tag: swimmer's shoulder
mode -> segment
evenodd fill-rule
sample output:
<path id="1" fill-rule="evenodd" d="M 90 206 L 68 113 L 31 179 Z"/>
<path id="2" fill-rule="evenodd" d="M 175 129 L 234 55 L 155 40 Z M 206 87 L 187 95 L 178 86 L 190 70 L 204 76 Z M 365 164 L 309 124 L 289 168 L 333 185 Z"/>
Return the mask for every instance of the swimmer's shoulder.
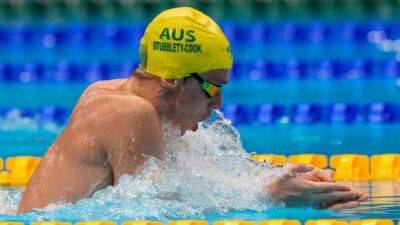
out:
<path id="1" fill-rule="evenodd" d="M 119 152 L 115 148 L 126 145 L 134 146 L 147 146 L 143 151 L 141 147 L 136 147 L 132 148 L 151 155 L 160 156 L 160 146 L 162 141 L 161 126 L 161 120 L 154 106 L 148 101 L 136 95 L 123 92 L 102 90 L 97 91 L 99 85 L 101 86 L 105 84 L 100 83 L 88 89 L 88 94 L 86 98 L 80 99 L 74 109 L 67 129 L 80 134 L 85 133 L 89 136 L 94 137 L 98 140 L 99 148 L 111 154 L 110 152 Z M 135 144 L 131 144 L 125 143 L 129 140 L 135 140 Z"/>
<path id="2" fill-rule="evenodd" d="M 108 141 L 108 143 L 113 143 L 128 138 L 127 135 L 132 135 L 139 139 L 141 135 L 145 136 L 146 135 L 158 138 L 161 137 L 161 120 L 154 106 L 148 101 L 136 95 L 132 94 L 113 92 L 99 93 L 101 94 L 94 94 L 91 96 L 79 101 L 73 111 L 68 128 L 81 132 L 86 131 L 90 136 L 95 135 L 99 141 L 100 140 Z"/>
<path id="3" fill-rule="evenodd" d="M 99 81 L 94 83 L 87 87 L 85 91 L 83 92 L 74 109 L 72 115 L 79 114 L 83 114 L 87 113 L 94 114 L 94 112 L 99 110 L 103 112 L 111 110 L 117 110 L 114 114 L 123 110 L 129 110 L 133 113 L 138 109 L 137 113 L 146 112 L 150 113 L 154 112 L 154 108 L 148 101 L 125 90 L 121 90 L 120 87 L 126 83 L 129 79 L 113 79 L 115 80 Z"/>
<path id="4" fill-rule="evenodd" d="M 117 89 L 126 82 L 127 82 L 127 79 L 114 79 L 112 80 L 98 81 L 91 84 L 85 89 L 81 96 L 81 97 L 85 97 L 92 94 L 97 92 L 100 90 L 113 90 Z"/>
<path id="5" fill-rule="evenodd" d="M 118 95 L 116 96 L 109 97 L 110 102 L 107 107 L 99 108 L 99 110 L 101 117 L 106 119 L 96 119 L 95 123 L 96 125 L 94 130 L 97 132 L 99 139 L 102 140 L 102 145 L 108 154 L 130 154 L 133 152 L 140 152 L 144 154 L 160 157 L 161 153 L 162 136 L 161 131 L 161 121 L 155 108 L 150 102 L 138 96 L 132 95 Z M 131 146 L 125 148 L 126 152 L 119 147 L 122 146 Z"/>
<path id="6" fill-rule="evenodd" d="M 154 106 L 150 102 L 143 98 L 132 93 L 120 92 L 113 90 L 109 91 L 99 90 L 96 88 L 102 84 L 96 84 L 96 86 L 87 89 L 78 102 L 75 108 L 72 116 L 75 117 L 78 115 L 82 118 L 90 117 L 93 119 L 100 119 L 105 117 L 116 120 L 135 119 L 145 117 L 145 118 L 154 117 L 153 119 L 158 118 L 158 115 Z"/>

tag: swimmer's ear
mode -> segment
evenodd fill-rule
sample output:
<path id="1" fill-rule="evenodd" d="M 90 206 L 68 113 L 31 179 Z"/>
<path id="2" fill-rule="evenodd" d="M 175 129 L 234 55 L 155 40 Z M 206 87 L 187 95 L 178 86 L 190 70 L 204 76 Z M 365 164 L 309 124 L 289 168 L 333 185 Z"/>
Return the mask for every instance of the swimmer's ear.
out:
<path id="1" fill-rule="evenodd" d="M 168 88 L 168 89 L 172 89 L 174 85 L 174 79 L 160 79 L 161 81 L 162 86 Z"/>
<path id="2" fill-rule="evenodd" d="M 182 78 L 178 78 L 180 79 L 175 79 L 174 84 L 173 84 L 176 89 L 178 90 L 182 90 L 183 89 L 184 79 Z"/>
<path id="3" fill-rule="evenodd" d="M 168 91 L 169 89 L 169 93 L 178 93 L 182 91 L 183 89 L 184 79 L 182 78 L 178 78 L 180 79 L 174 79 L 164 80 L 163 78 L 162 83 L 162 85 L 167 88 Z"/>
<path id="4" fill-rule="evenodd" d="M 176 79 L 174 79 L 173 84 L 171 86 L 171 90 L 175 93 L 177 94 L 182 92 L 183 91 L 184 83 L 184 79 L 180 78 Z"/>

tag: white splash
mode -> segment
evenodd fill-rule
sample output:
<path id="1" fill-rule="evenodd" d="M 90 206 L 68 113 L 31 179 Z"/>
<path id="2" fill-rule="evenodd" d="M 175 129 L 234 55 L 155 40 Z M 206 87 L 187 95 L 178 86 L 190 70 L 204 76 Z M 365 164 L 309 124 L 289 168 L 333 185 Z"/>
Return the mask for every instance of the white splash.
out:
<path id="1" fill-rule="evenodd" d="M 184 136 L 180 136 L 180 131 L 169 124 L 164 126 L 166 152 L 165 159 L 161 161 L 151 157 L 136 175 L 131 176 L 127 175 L 122 176 L 118 185 L 114 187 L 110 186 L 95 193 L 92 198 L 83 199 L 75 204 L 65 204 L 53 205 L 44 209 L 26 214 L 30 218 L 52 220 L 62 219 L 77 220 L 122 220 L 126 219 L 135 220 L 151 219 L 160 220 L 183 218 L 203 218 L 211 213 L 225 213 L 231 210 L 254 210 L 259 211 L 266 210 L 269 206 L 264 188 L 265 183 L 275 172 L 250 160 L 249 155 L 244 151 L 238 132 L 217 112 L 218 119 L 214 122 L 210 121 L 200 124 L 198 132 L 187 132 Z"/>
<path id="2" fill-rule="evenodd" d="M 4 190 L 0 190 L 0 214 L 4 214 L 15 215 L 17 210 L 18 204 L 20 197 L 21 194 L 18 192 L 14 190 L 12 190 L 2 189 Z"/>
<path id="3" fill-rule="evenodd" d="M 1 117 L 0 118 L 0 131 L 14 131 L 18 130 L 37 131 L 41 129 L 54 133 L 60 133 L 63 128 L 63 127 L 58 125 L 55 123 L 51 121 L 44 121 L 40 122 L 40 119 L 38 115 L 37 115 L 33 117 L 24 117 L 20 109 L 16 108 L 9 111 L 5 116 Z"/>
<path id="4" fill-rule="evenodd" d="M 392 40 L 388 38 L 386 32 L 382 30 L 373 30 L 368 33 L 367 37 L 369 42 L 373 44 L 380 50 L 384 52 L 392 52 L 396 53 L 396 57 L 397 61 L 400 61 L 400 39 L 396 39 Z"/>

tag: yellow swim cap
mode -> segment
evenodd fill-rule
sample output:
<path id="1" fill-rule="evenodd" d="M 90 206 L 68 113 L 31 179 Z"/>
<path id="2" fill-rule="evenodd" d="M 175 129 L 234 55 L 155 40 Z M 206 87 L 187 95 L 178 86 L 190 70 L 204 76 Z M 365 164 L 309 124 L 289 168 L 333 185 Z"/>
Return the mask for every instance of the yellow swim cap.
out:
<path id="1" fill-rule="evenodd" d="M 202 73 L 217 69 L 230 69 L 232 66 L 232 55 L 229 43 L 219 26 L 211 18 L 199 11 L 189 7 L 180 7 L 163 11 L 152 20 L 147 27 L 140 43 L 140 68 L 149 73 L 165 79 L 172 79 L 190 76 L 190 73 Z"/>

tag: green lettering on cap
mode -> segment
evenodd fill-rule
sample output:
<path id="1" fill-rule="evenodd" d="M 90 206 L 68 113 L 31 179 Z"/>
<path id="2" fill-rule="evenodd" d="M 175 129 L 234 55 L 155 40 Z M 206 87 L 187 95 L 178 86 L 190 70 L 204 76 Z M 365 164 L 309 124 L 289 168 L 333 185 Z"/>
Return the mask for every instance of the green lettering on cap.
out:
<path id="1" fill-rule="evenodd" d="M 179 41 L 183 39 L 184 35 L 184 30 L 182 29 L 180 29 L 180 33 L 178 38 L 176 35 L 176 28 L 173 28 L 172 34 L 172 38 L 177 41 Z"/>
<path id="2" fill-rule="evenodd" d="M 165 37 L 168 41 L 170 38 L 169 29 L 168 28 L 164 28 L 160 35 L 159 39 L 163 39 Z"/>
<path id="3" fill-rule="evenodd" d="M 186 36 L 189 38 L 186 38 L 186 41 L 189 42 L 194 42 L 196 40 L 196 36 L 195 38 L 194 33 L 196 31 L 191 30 L 187 30 L 186 32 Z"/>

